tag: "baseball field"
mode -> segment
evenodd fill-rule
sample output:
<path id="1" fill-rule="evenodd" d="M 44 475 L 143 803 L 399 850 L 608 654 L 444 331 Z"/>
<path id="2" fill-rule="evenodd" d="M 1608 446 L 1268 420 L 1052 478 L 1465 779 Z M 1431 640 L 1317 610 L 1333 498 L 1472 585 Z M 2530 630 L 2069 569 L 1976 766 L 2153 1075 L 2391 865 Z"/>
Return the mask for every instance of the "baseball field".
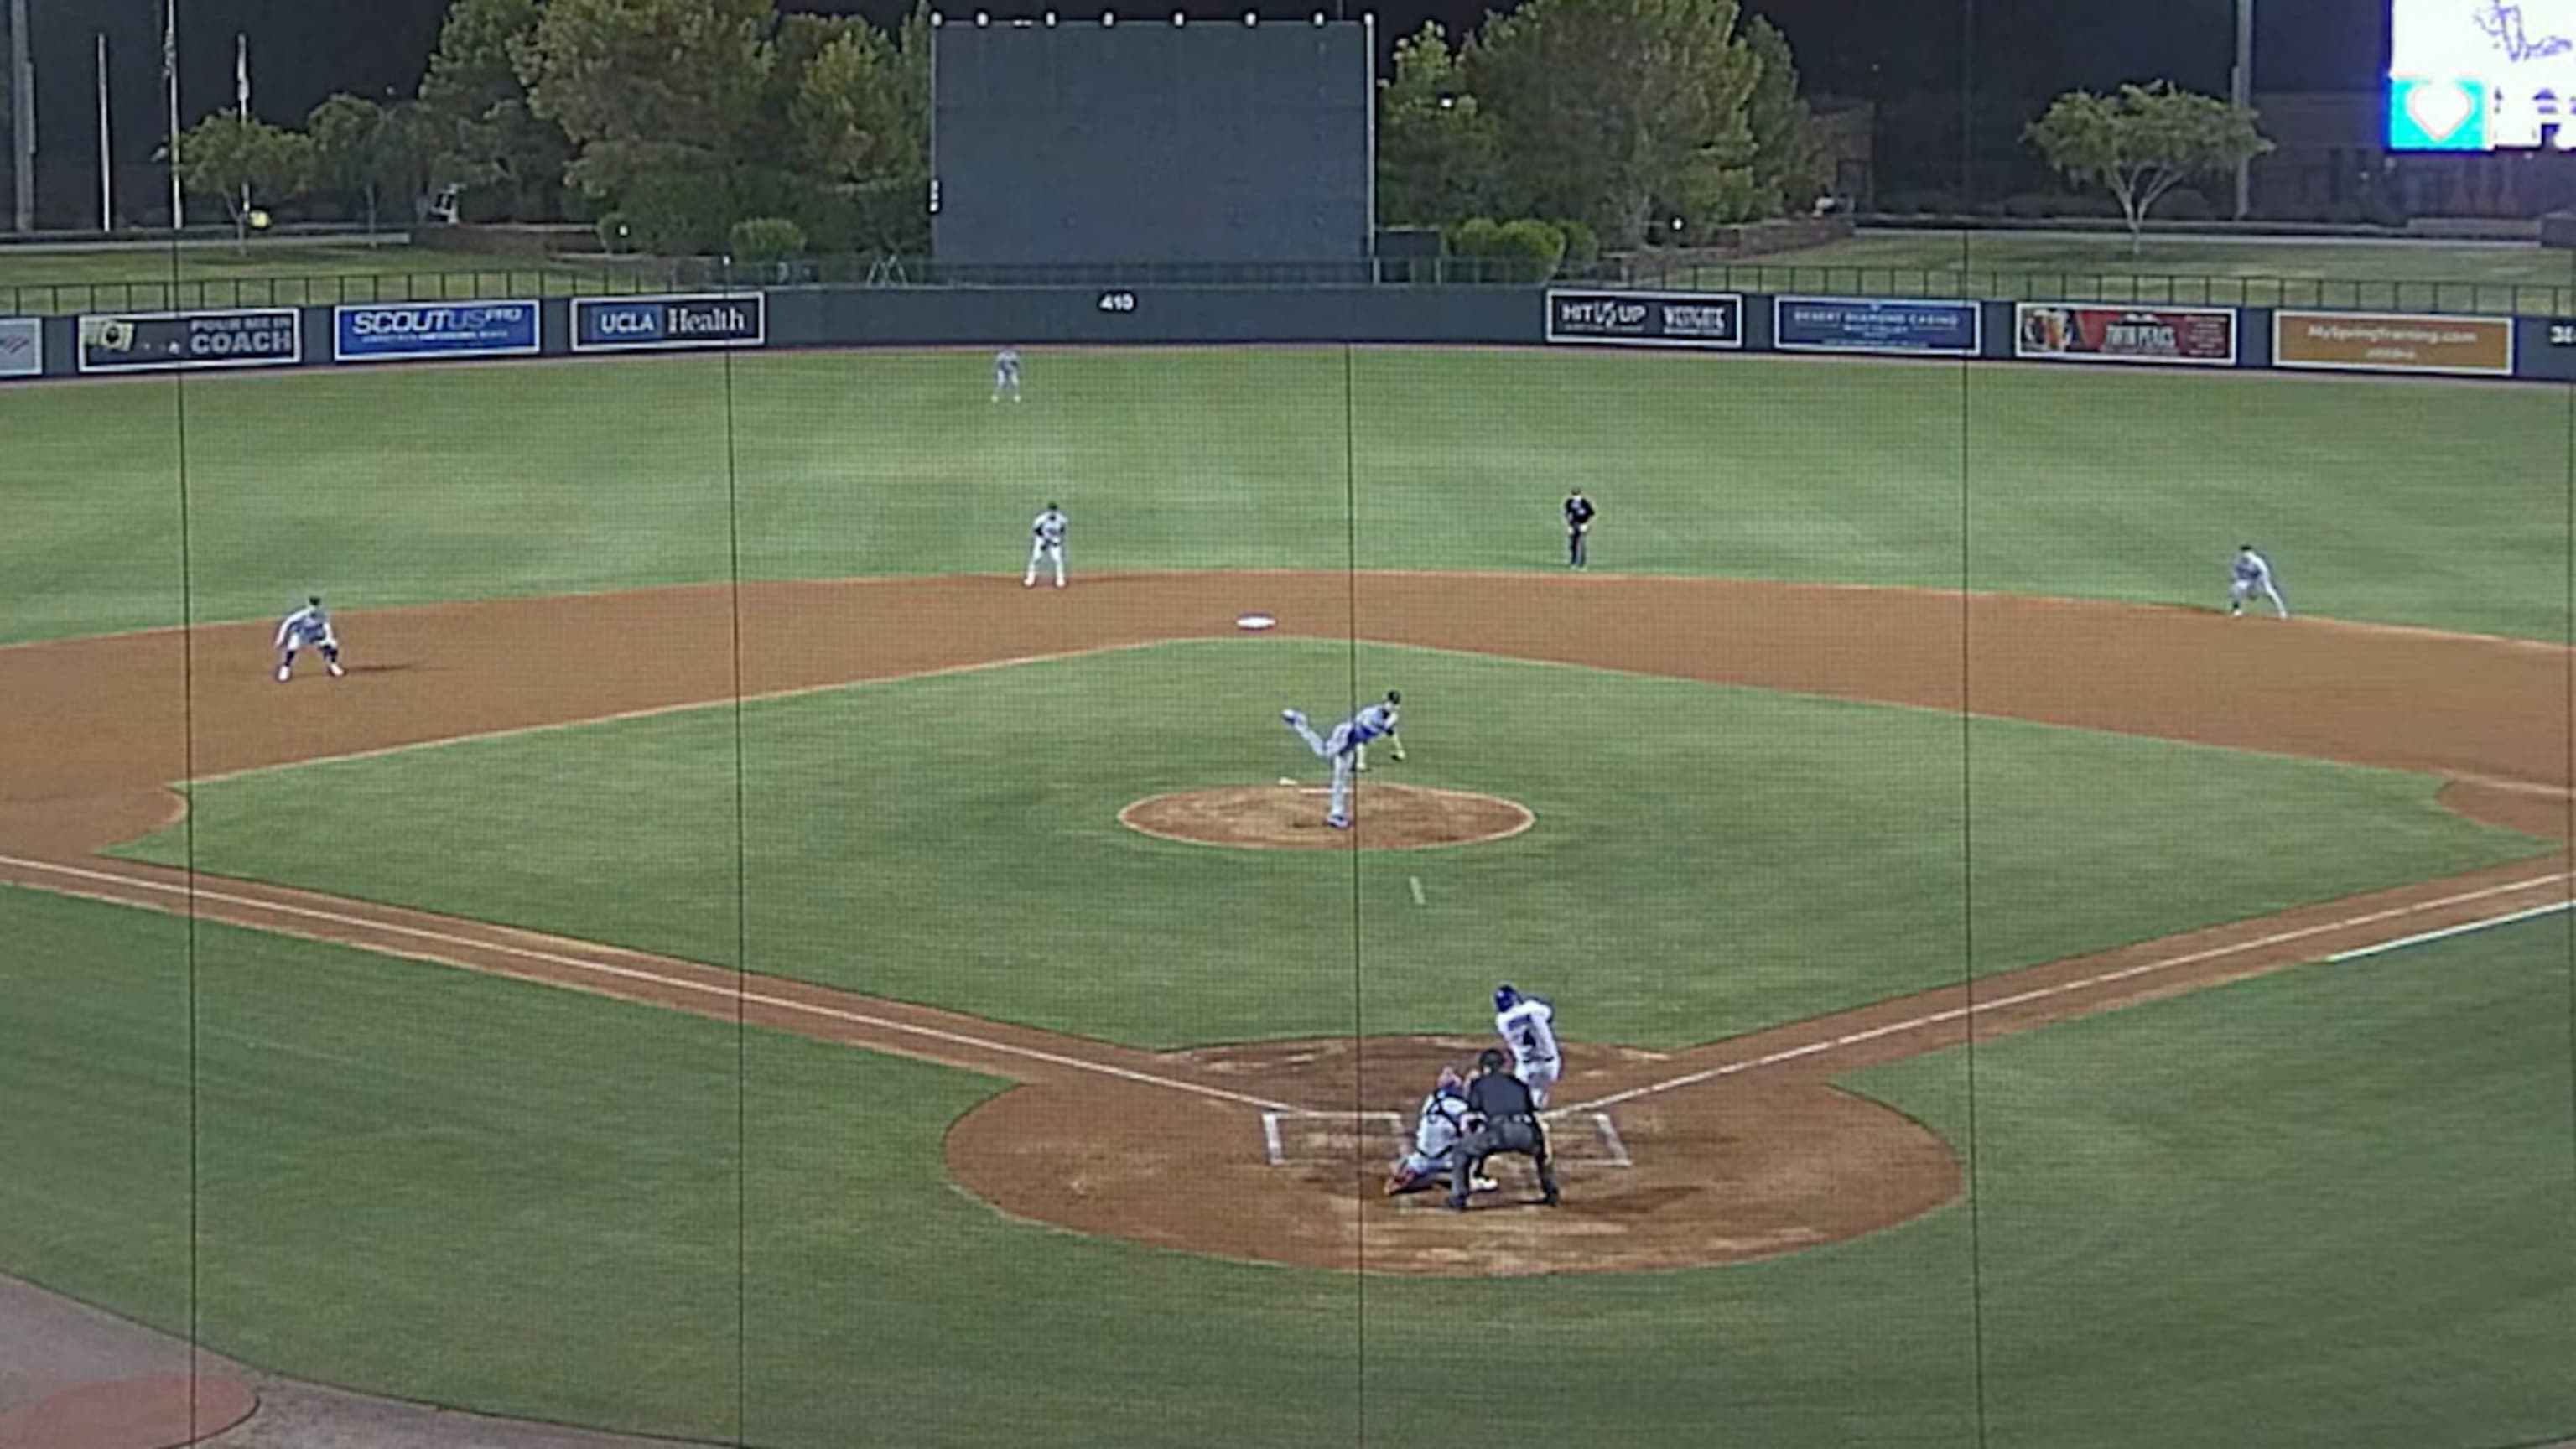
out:
<path id="1" fill-rule="evenodd" d="M 2383 380 L 1520 350 L 1031 350 L 1024 403 L 992 403 L 980 353 L 821 353 L 80 383 L 0 392 L 0 702 L 0 1273 L 202 1345 L 210 1380 L 289 1382 L 628 1434 L 780 1446 L 1312 1446 L 1483 1432 L 1572 1445 L 2495 1446 L 2576 1435 L 2576 948 L 2568 918 L 2576 471 L 2564 390 Z M 1552 1124 L 1567 1201 L 1544 1209 L 1518 1160 L 1462 1215 L 1378 1189 L 1433 1073 L 1485 1043 L 1498 981 L 1552 998 L 1569 1057 Z M 1322 774 L 1278 712 L 1333 718 L 1401 688 L 1407 759 L 1373 758 L 1349 834 L 1323 829 Z M 274 679 L 276 618 L 320 592 L 350 671 Z M 2295 618 L 2226 616 L 2227 558 L 2249 540 L 2270 554 Z M 1022 587 L 1030 515 L 1052 500 L 1070 515 L 1071 587 Z M 1588 573 L 1564 570 L 1557 500 L 1578 485 L 1601 504 Z M 69 1391 L 0 1374 L 0 1439 Z"/>

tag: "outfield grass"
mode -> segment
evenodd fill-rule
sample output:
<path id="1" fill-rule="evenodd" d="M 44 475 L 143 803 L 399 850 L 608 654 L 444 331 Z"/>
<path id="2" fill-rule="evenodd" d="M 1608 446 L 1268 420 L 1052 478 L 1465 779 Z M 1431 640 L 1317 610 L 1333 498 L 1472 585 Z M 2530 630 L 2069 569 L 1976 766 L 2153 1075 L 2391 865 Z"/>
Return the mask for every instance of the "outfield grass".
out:
<path id="1" fill-rule="evenodd" d="M 740 743 L 746 809 L 737 852 L 733 712 L 722 709 L 466 743 L 207 783 L 192 792 L 197 866 L 722 963 L 735 952 L 738 879 L 752 968 L 1099 1037 L 1156 1046 L 1247 1038 L 1464 1029 L 1496 978 L 1530 983 L 1558 998 L 1569 1035 L 1659 1045 L 1692 1043 L 1958 980 L 1967 950 L 1964 909 L 1976 912 L 1975 971 L 2000 970 L 2521 856 L 2540 844 L 2439 809 L 2423 777 L 2006 722 L 1976 724 L 1974 791 L 1963 810 L 1959 721 L 1954 716 L 1414 651 L 1370 650 L 1361 676 L 1401 681 L 1409 703 L 1407 781 L 1508 794 L 1539 814 L 1530 835 L 1471 849 L 1381 857 L 1212 850 L 1140 837 L 1114 821 L 1123 804 L 1172 790 L 1315 772 L 1273 710 L 1341 693 L 1350 659 L 1340 647 L 1266 642 L 1187 645 L 866 687 L 749 706 Z M 191 838 L 172 830 L 137 852 L 176 864 Z M 2262 831 L 2215 828 L 2263 800 Z M 1366 920 L 1364 955 L 1353 960 L 1354 911 Z"/>
<path id="2" fill-rule="evenodd" d="M 76 250 L 0 247 L 0 314 L 46 315 L 109 309 L 133 311 L 385 301 L 489 298 L 503 293 L 521 297 L 638 290 L 659 273 L 655 265 L 450 251 L 404 244 L 364 245 L 269 239 L 241 246 L 193 241 L 181 247 L 134 245 Z"/>
<path id="3" fill-rule="evenodd" d="M 1375 1280 L 1224 1264 L 1010 1223 L 942 1185 L 940 1126 L 990 1087 L 972 1076 L 496 980 L 207 925 L 195 931 L 196 1071 L 186 1070 L 188 928 L 180 921 L 0 889 L 0 987 L 24 1008 L 1 1016 L 0 1266 L 155 1324 L 184 1328 L 191 1249 L 207 1346 L 267 1368 L 466 1406 L 782 1446 L 971 1445 L 1034 1437 L 1076 1446 L 1311 1446 L 1493 1415 L 1488 1327 L 1537 1337 L 1539 1364 L 1508 1404 L 1514 1432 L 1559 1443 L 1962 1446 L 2458 1446 L 2542 1440 L 2576 1426 L 2576 1274 L 2564 1249 L 2571 1201 L 2566 922 L 2550 920 L 2354 966 L 2308 968 L 1976 1048 L 1977 1215 L 1956 1208 L 1838 1248 L 1712 1271 L 1538 1280 Z M 1970 1057 L 1958 1051 L 1864 1074 L 1857 1082 L 1966 1143 Z M 188 1121 L 197 1121 L 197 1237 L 188 1238 Z"/>
<path id="4" fill-rule="evenodd" d="M 2167 301 L 2229 305 L 2508 311 L 2547 315 L 2565 313 L 2576 290 L 2576 255 L 2530 243 L 2220 239 L 2150 235 L 2134 253 L 2126 236 L 2111 233 L 1876 231 L 1835 243 L 1762 256 L 1734 265 L 1694 269 L 1694 285 L 1765 291 L 1823 291 L 2068 301 Z"/>
<path id="5" fill-rule="evenodd" d="M 1558 561 L 1557 499 L 1578 484 L 1602 502 L 1593 555 L 1600 571 L 1711 574 L 2214 603 L 2236 542 L 2263 543 L 2303 612 L 2565 639 L 2569 439 L 2563 391 L 2385 381 L 1556 352 L 1371 349 L 1351 359 L 1323 350 L 1166 350 L 1033 356 L 1025 407 L 990 406 L 983 358 L 965 353 L 850 353 L 145 381 L 0 392 L 13 466 L 0 479 L 0 575 L 11 581 L 0 642 L 180 623 L 182 530 L 197 620 L 267 616 L 318 588 L 347 611 L 441 600 L 603 590 L 729 577 L 735 543 L 748 577 L 1007 572 L 1023 562 L 1026 518 L 1052 496 L 1073 514 L 1075 567 L 1536 568 Z"/>

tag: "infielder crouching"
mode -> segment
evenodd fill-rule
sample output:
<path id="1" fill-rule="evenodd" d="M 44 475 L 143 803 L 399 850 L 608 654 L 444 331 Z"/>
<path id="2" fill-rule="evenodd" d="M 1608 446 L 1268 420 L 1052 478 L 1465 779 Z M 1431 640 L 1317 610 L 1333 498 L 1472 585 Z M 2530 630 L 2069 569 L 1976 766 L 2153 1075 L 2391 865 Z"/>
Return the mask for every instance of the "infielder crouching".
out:
<path id="1" fill-rule="evenodd" d="M 2248 599 L 2258 594 L 2268 599 L 2274 605 L 2278 618 L 2289 619 L 2290 612 L 2276 585 L 2268 560 L 2250 544 L 2242 544 L 2231 565 L 2230 603 L 2228 612 L 2231 617 L 2240 616 Z"/>
<path id="2" fill-rule="evenodd" d="M 1325 823 L 1335 829 L 1350 828 L 1349 789 L 1358 751 L 1373 739 L 1395 735 L 1401 692 L 1390 690 L 1383 701 L 1366 707 L 1334 727 L 1327 737 L 1313 731 L 1305 714 L 1294 708 L 1283 709 L 1282 718 L 1318 757 L 1330 761 L 1332 768 L 1329 810 Z"/>
<path id="3" fill-rule="evenodd" d="M 339 655 L 339 648 L 321 597 L 309 596 L 307 605 L 292 612 L 281 621 L 275 636 L 275 645 L 280 654 L 275 676 L 279 683 L 289 682 L 296 653 L 307 645 L 318 647 L 326 662 L 329 675 L 336 678 L 345 674 Z"/>

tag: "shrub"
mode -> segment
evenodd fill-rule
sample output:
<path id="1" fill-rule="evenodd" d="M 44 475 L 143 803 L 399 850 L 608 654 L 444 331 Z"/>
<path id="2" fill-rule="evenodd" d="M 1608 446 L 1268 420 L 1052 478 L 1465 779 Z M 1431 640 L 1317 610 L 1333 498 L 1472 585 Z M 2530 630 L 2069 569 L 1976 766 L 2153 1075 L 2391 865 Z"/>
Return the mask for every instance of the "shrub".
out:
<path id="1" fill-rule="evenodd" d="M 1447 237 L 1449 254 L 1475 263 L 1465 271 L 1476 280 L 1533 283 L 1549 279 L 1567 252 L 1566 233 L 1555 224 L 1527 217 L 1499 224 L 1489 218 L 1478 217 L 1459 223 Z"/>
<path id="2" fill-rule="evenodd" d="M 1463 256 L 1483 256 L 1491 254 L 1500 227 L 1490 218 L 1477 215 L 1450 227 L 1445 237 L 1449 254 Z"/>
<path id="3" fill-rule="evenodd" d="M 730 229 L 728 238 L 730 255 L 738 265 L 766 265 L 802 256 L 807 250 L 807 234 L 796 222 L 782 217 L 753 217 L 737 222 Z"/>
<path id="4" fill-rule="evenodd" d="M 629 220 L 623 211 L 610 211 L 599 218 L 595 226 L 596 234 L 604 251 L 613 254 L 625 254 L 633 251 L 636 245 Z"/>
<path id="5" fill-rule="evenodd" d="M 1598 235 L 1589 224 L 1579 220 L 1567 220 L 1556 223 L 1564 238 L 1564 259 L 1577 264 L 1587 264 L 1599 259 L 1600 245 Z"/>
<path id="6" fill-rule="evenodd" d="M 720 179 L 680 170 L 646 175 L 630 185 L 621 200 L 636 248 L 666 257 L 708 255 L 722 249 L 732 217 L 727 189 Z"/>
<path id="7" fill-rule="evenodd" d="M 1533 284 L 1552 278 L 1566 253 L 1568 244 L 1564 232 L 1554 224 L 1536 219 L 1524 218 L 1505 223 L 1498 229 L 1497 251 L 1510 281 Z"/>

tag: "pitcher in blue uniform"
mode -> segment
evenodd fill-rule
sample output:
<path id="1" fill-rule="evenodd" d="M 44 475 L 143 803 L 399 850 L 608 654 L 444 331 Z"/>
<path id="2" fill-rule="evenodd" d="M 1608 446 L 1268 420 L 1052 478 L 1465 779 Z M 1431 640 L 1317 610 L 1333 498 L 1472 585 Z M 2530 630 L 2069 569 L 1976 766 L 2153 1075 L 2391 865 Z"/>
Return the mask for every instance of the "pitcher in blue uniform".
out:
<path id="1" fill-rule="evenodd" d="M 1326 823 L 1334 829 L 1350 828 L 1349 788 L 1357 753 L 1369 741 L 1391 735 L 1397 730 L 1401 692 L 1390 689 L 1382 702 L 1368 705 L 1321 737 L 1313 731 L 1304 713 L 1292 707 L 1282 711 L 1282 717 L 1316 755 L 1332 764 L 1330 803 Z"/>

